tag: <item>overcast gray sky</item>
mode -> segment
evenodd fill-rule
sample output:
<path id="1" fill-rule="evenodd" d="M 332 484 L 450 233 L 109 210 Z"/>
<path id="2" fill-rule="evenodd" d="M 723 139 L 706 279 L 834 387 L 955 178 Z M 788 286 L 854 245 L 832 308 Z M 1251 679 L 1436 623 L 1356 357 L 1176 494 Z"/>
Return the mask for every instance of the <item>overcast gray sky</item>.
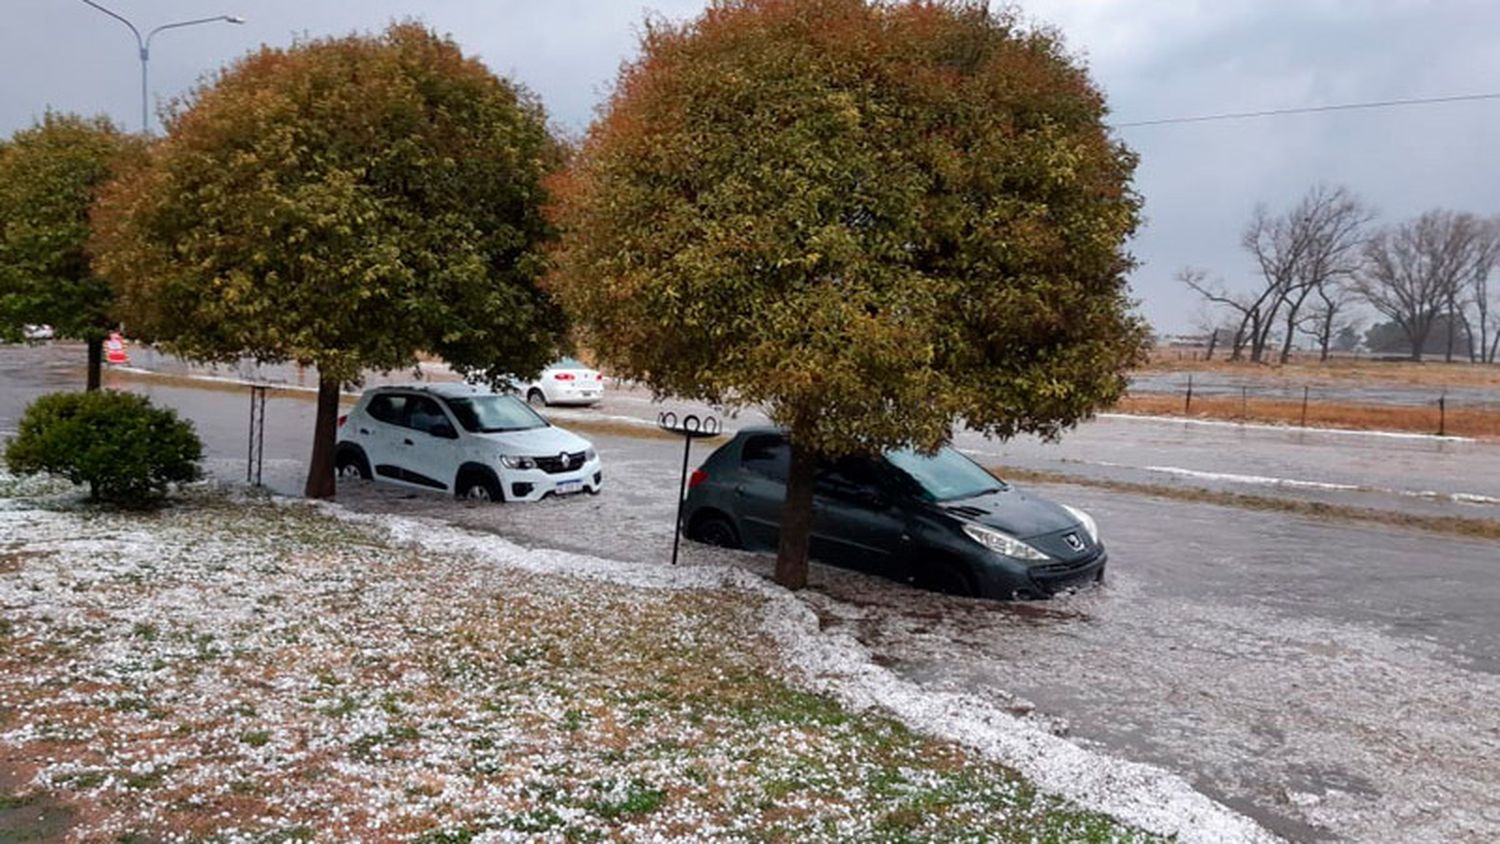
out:
<path id="1" fill-rule="evenodd" d="M 1020 5 L 1029 17 L 1059 26 L 1109 95 L 1117 122 L 1224 112 L 1439 95 L 1500 92 L 1500 3 L 1493 0 L 1034 0 Z M 1148 317 L 1165 332 L 1190 329 L 1198 306 L 1170 278 L 1185 263 L 1205 266 L 1233 281 L 1253 271 L 1238 244 L 1240 231 L 1257 202 L 1285 208 L 1316 181 L 1348 185 L 1393 221 L 1437 205 L 1487 214 L 1500 213 L 1500 101 L 1120 130 L 1142 157 L 1137 186 L 1146 199 L 1147 224 L 1132 247 L 1143 263 L 1132 283 Z M 697 12 L 703 0 L 191 0 L 102 0 L 142 27 L 225 13 L 247 17 L 245 26 L 217 24 L 165 32 L 153 43 L 151 89 L 156 100 L 182 93 L 203 73 L 261 43 L 285 45 L 297 34 L 325 35 L 380 28 L 392 18 L 415 17 L 448 34 L 500 73 L 517 79 L 541 95 L 556 123 L 579 131 L 587 125 L 621 61 L 633 54 L 640 22 L 648 9 L 677 19 Z M 134 41 L 124 26 L 76 0 L 0 0 L 0 133 L 27 125 L 46 109 L 109 114 L 131 129 L 139 129 L 139 78 Z"/>

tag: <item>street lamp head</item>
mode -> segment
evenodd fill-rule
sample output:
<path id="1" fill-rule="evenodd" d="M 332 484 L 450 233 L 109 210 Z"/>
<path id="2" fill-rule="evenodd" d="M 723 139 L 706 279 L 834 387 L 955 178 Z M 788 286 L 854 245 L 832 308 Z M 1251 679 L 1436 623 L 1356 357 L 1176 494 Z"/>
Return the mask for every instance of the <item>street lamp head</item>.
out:
<path id="1" fill-rule="evenodd" d="M 243 24 L 247 21 L 243 17 L 235 15 L 227 15 L 223 17 L 223 21 L 233 24 Z"/>

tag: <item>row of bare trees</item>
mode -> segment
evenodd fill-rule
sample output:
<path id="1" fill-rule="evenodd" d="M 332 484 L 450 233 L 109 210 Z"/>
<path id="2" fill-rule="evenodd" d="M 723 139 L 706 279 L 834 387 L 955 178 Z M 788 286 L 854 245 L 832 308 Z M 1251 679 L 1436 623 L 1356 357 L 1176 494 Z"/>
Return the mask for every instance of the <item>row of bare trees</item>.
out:
<path id="1" fill-rule="evenodd" d="M 1179 272 L 1178 280 L 1201 296 L 1214 312 L 1210 357 L 1221 336 L 1226 334 L 1231 359 L 1256 362 L 1287 361 L 1298 336 L 1307 336 L 1326 361 L 1337 337 L 1353 328 L 1359 307 L 1366 306 L 1397 325 L 1410 343 L 1412 359 L 1418 359 L 1440 321 L 1463 330 L 1448 330 L 1447 359 L 1458 355 L 1475 362 L 1495 363 L 1500 356 L 1500 285 L 1490 279 L 1500 263 L 1500 219 L 1486 219 L 1467 213 L 1434 209 L 1406 222 L 1376 227 L 1374 212 L 1347 188 L 1317 185 L 1293 207 L 1280 215 L 1259 206 L 1241 238 L 1259 273 L 1254 283 L 1234 290 L 1202 269 L 1190 267 Z"/>

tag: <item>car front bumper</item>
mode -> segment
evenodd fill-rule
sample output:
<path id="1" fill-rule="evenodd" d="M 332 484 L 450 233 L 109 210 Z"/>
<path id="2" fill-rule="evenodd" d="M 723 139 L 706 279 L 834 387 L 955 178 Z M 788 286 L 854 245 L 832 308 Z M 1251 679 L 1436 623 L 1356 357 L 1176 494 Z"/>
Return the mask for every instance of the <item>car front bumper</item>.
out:
<path id="1" fill-rule="evenodd" d="M 502 469 L 499 474 L 506 501 L 538 501 L 553 495 L 563 495 L 583 492 L 598 493 L 602 487 L 602 462 L 597 457 L 575 470 L 553 474 L 539 469 L 522 470 Z"/>
<path id="2" fill-rule="evenodd" d="M 981 571 L 979 587 L 983 597 L 1007 600 L 1018 598 L 1046 598 L 1070 590 L 1081 588 L 1099 580 L 1108 562 L 1107 552 L 1101 544 L 1094 555 L 1076 561 L 1043 563 L 1038 565 L 1027 565 L 1018 561 L 997 557 Z"/>

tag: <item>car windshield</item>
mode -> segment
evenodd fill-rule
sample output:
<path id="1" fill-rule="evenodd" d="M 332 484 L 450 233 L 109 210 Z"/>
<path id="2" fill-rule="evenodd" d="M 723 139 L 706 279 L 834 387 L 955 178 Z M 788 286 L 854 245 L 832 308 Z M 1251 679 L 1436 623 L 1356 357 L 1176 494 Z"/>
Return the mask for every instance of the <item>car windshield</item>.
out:
<path id="1" fill-rule="evenodd" d="M 547 427 L 548 423 L 523 402 L 512 396 L 496 395 L 481 395 L 469 397 L 448 398 L 447 402 L 454 416 L 467 431 L 478 433 L 494 433 Z"/>
<path id="2" fill-rule="evenodd" d="M 934 501 L 949 501 L 969 498 L 1003 489 L 1004 484 L 971 460 L 951 448 L 944 448 L 931 455 L 925 455 L 911 450 L 891 451 L 885 455 L 888 462 L 911 480 L 924 496 Z"/>

